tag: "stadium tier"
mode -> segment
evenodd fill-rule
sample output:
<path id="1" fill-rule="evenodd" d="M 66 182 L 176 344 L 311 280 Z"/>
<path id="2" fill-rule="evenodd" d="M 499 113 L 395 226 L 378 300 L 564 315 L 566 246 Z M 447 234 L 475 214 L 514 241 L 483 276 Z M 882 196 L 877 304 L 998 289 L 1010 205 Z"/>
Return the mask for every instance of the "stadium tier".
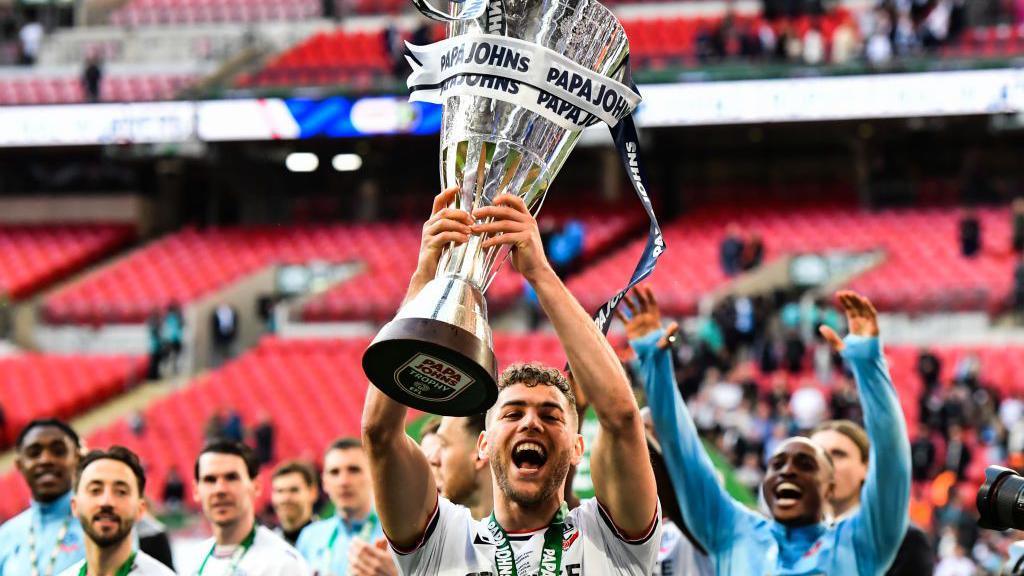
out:
<path id="1" fill-rule="evenodd" d="M 186 230 L 147 245 L 111 267 L 97 272 L 59 291 L 44 303 L 43 314 L 52 323 L 103 323 L 142 322 L 152 311 L 164 309 L 173 302 L 184 304 L 211 293 L 271 264 L 304 263 L 319 261 L 338 263 L 362 262 L 366 268 L 358 276 L 310 303 L 306 313 L 309 319 L 386 319 L 393 315 L 405 292 L 409 276 L 414 269 L 421 232 L 420 224 L 373 224 L 367 225 L 312 227 L 280 227 L 261 229 L 222 229 L 206 231 Z M 594 217 L 583 219 L 585 231 L 584 257 L 604 249 L 635 228 L 643 214 L 627 216 Z M 521 293 L 521 281 L 513 274 L 501 272 L 488 292 L 492 309 L 498 309 L 516 299 Z"/>
<path id="2" fill-rule="evenodd" d="M 80 75 L 49 77 L 37 76 L 0 79 L 0 105 L 62 104 L 81 103 L 86 101 Z M 141 75 L 107 76 L 103 78 L 100 92 L 102 102 L 126 102 L 170 100 L 196 80 L 196 76 L 181 74 L 139 74 Z"/>
<path id="3" fill-rule="evenodd" d="M 977 212 L 984 232 L 984 247 L 975 258 L 965 258 L 959 253 L 958 234 L 959 208 L 911 208 L 872 212 L 852 207 L 828 206 L 813 208 L 720 208 L 698 209 L 665 227 L 665 238 L 672 257 L 662 259 L 650 282 L 664 311 L 674 315 L 694 314 L 701 298 L 729 281 L 720 264 L 720 244 L 730 223 L 735 223 L 746 234 L 760 236 L 765 246 L 765 264 L 783 255 L 813 252 L 883 250 L 885 261 L 852 281 L 849 287 L 865 294 L 882 310 L 911 312 L 965 310 L 1001 310 L 1009 301 L 1015 257 L 1010 248 L 1010 216 L 1007 210 L 988 209 Z M 569 287 L 587 309 L 596 309 L 607 295 L 624 281 L 642 247 L 643 240 L 638 240 L 569 280 Z"/>
<path id="4" fill-rule="evenodd" d="M 0 358 L 0 395 L 3 399 L 4 422 L 3 429 L 3 446 L 11 444 L 22 427 L 32 419 L 53 417 L 69 419 L 123 392 L 142 379 L 145 374 L 147 360 L 143 357 L 117 356 L 87 356 L 79 355 L 57 356 L 29 353 Z"/>
<path id="5" fill-rule="evenodd" d="M 370 319 L 385 322 L 392 317 L 405 290 L 404 282 L 398 281 L 399 291 L 384 298 L 379 297 L 367 298 L 367 295 L 377 291 L 386 274 L 364 274 L 349 281 L 340 284 L 308 302 L 303 310 L 303 318 L 309 321 Z M 583 218 L 584 238 L 581 260 L 585 262 L 601 254 L 625 238 L 643 224 L 643 214 L 636 211 L 631 215 L 613 214 Z M 503 270 L 487 293 L 489 306 L 493 312 L 499 310 L 522 293 L 521 281 L 514 275 Z M 612 296 L 613 292 L 604 295 L 605 300 Z M 400 280 L 407 278 L 396 271 Z"/>
<path id="6" fill-rule="evenodd" d="M 167 471 L 175 467 L 187 485 L 186 494 L 191 494 L 193 461 L 203 442 L 205 426 L 215 412 L 238 411 L 246 425 L 253 425 L 266 415 L 272 419 L 275 429 L 275 455 L 282 458 L 305 456 L 319 461 L 320 452 L 337 436 L 359 435 L 359 425 L 367 383 L 361 369 L 360 359 L 368 339 L 324 340 L 291 340 L 265 339 L 257 348 L 217 371 L 197 378 L 187 387 L 162 398 L 146 409 L 143 415 L 144 432 L 137 436 L 125 420 L 118 421 L 90 435 L 85 441 L 91 446 L 125 445 L 145 456 L 151 497 L 159 500 Z M 504 365 L 516 361 L 540 361 L 557 367 L 565 364 L 561 349 L 553 335 L 499 336 L 495 338 L 496 353 Z M 24 482 L 15 470 L 0 479 L 0 518 L 8 518 L 21 509 L 28 496 Z M 262 496 L 269 497 L 269 489 Z"/>
<path id="7" fill-rule="evenodd" d="M 206 22 L 241 22 L 306 20 L 320 16 L 321 0 L 133 0 L 112 14 L 110 20 L 112 24 L 123 26 L 176 25 Z"/>
<path id="8" fill-rule="evenodd" d="M 111 225 L 29 225 L 25 226 L 0 226 L 0 293 L 11 299 L 21 299 L 48 284 L 81 269 L 134 239 L 134 232 L 129 226 Z"/>
<path id="9" fill-rule="evenodd" d="M 382 32 L 348 32 L 340 31 L 320 32 L 276 57 L 261 71 L 251 76 L 241 76 L 238 81 L 239 87 L 254 87 L 284 85 L 307 85 L 348 84 L 377 75 L 389 75 L 393 66 L 386 51 Z"/>

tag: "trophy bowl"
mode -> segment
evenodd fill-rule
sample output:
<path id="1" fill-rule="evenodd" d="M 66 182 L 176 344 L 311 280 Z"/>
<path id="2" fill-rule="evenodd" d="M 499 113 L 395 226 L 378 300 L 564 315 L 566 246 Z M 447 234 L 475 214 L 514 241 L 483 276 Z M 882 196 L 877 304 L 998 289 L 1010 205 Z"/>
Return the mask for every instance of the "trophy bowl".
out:
<path id="1" fill-rule="evenodd" d="M 484 293 L 507 255 L 507 248 L 480 249 L 485 236 L 473 235 L 467 243 L 444 248 L 435 278 L 401 308 L 394 319 L 382 328 L 363 355 L 363 369 L 372 383 L 394 400 L 428 413 L 455 416 L 478 414 L 487 410 L 497 399 L 496 374 L 497 368 Z M 550 185 L 579 138 L 582 130 L 570 128 L 509 98 L 462 94 L 444 97 L 440 149 L 441 187 L 459 186 L 460 191 L 449 207 L 469 211 L 491 204 L 496 196 L 507 193 L 519 196 L 536 216 Z M 504 63 L 516 68 L 518 56 L 484 40 L 498 34 L 541 46 L 568 59 L 584 69 L 615 81 L 625 76 L 629 47 L 625 32 L 611 10 L 591 0 L 492 0 L 479 18 L 450 22 L 447 43 L 457 42 L 451 58 Z M 468 74 L 457 79 L 463 83 L 487 83 L 508 89 L 507 78 Z M 453 15 L 463 8 L 461 3 L 451 3 Z"/>

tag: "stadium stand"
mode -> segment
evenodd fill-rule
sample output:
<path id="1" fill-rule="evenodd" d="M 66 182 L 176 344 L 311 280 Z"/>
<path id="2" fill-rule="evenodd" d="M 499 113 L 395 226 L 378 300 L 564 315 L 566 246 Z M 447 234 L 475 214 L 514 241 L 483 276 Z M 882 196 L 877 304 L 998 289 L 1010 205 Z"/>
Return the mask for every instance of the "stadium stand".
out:
<path id="1" fill-rule="evenodd" d="M 998 311 L 1008 302 L 1015 258 L 1009 248 L 1010 218 L 1005 210 L 989 209 L 978 211 L 984 233 L 984 250 L 973 260 L 960 256 L 957 240 L 958 208 L 910 208 L 872 212 L 846 206 L 760 208 L 756 209 L 712 208 L 698 209 L 665 227 L 666 244 L 674 248 L 671 258 L 662 259 L 650 282 L 665 312 L 679 316 L 696 312 L 700 298 L 729 281 L 719 265 L 719 244 L 729 223 L 737 223 L 746 233 L 761 235 L 766 249 L 765 263 L 786 254 L 839 250 L 856 251 L 883 250 L 887 259 L 878 267 L 855 279 L 849 286 L 867 295 L 880 309 L 912 312 L 975 309 Z M 588 309 L 594 309 L 627 277 L 644 241 L 638 240 L 571 279 L 568 286 Z"/>
<path id="2" fill-rule="evenodd" d="M 262 341 L 258 347 L 217 371 L 197 378 L 187 387 L 160 399 L 144 411 L 145 431 L 137 437 L 125 420 L 118 421 L 88 436 L 87 443 L 93 446 L 121 444 L 146 455 L 151 496 L 159 501 L 167 470 L 175 467 L 186 483 L 186 494 L 191 493 L 193 461 L 203 442 L 205 425 L 215 412 L 236 409 L 246 424 L 253 424 L 264 415 L 271 416 L 276 432 L 275 453 L 292 457 L 301 455 L 317 459 L 321 450 L 339 435 L 357 435 L 366 385 L 359 361 L 368 339 L 324 340 L 283 340 L 270 338 Z M 504 362 L 536 360 L 558 366 L 565 362 L 554 335 L 499 335 L 495 338 L 496 354 Z M 8 518 L 21 509 L 28 497 L 26 485 L 16 471 L 12 471 L 0 479 L 0 489 L 6 496 L 0 499 L 0 518 Z"/>
<path id="3" fill-rule="evenodd" d="M 78 355 L 58 356 L 27 353 L 0 358 L 0 391 L 2 395 L 5 420 L 3 427 L 3 445 L 10 445 L 22 427 L 34 418 L 55 417 L 68 419 L 123 392 L 143 378 L 146 370 L 146 359 L 142 357 L 120 356 L 90 356 Z"/>
<path id="4" fill-rule="evenodd" d="M 17 300 L 33 293 L 50 283 L 78 270 L 123 246 L 134 238 L 134 232 L 129 226 L 113 225 L 26 225 L 22 226 L 0 226 L 0 292 L 8 298 Z"/>
<path id="5" fill-rule="evenodd" d="M 289 263 L 362 261 L 367 268 L 361 275 L 308 307 L 309 318 L 386 319 L 393 315 L 404 294 L 408 277 L 414 268 L 421 231 L 420 224 L 373 224 L 344 226 L 246 229 L 186 230 L 149 244 L 109 269 L 105 269 L 61 290 L 44 303 L 44 318 L 53 323 L 99 323 L 142 322 L 152 311 L 165 309 L 172 302 L 187 303 L 269 265 Z M 595 217 L 583 220 L 588 232 L 584 252 L 602 250 L 632 230 L 643 214 L 636 214 L 626 217 Z M 521 284 L 514 274 L 500 274 L 489 292 L 492 309 L 508 304 L 521 294 Z"/>
<path id="6" fill-rule="evenodd" d="M 303 310 L 303 318 L 308 321 L 371 319 L 387 322 L 393 314 L 404 291 L 404 284 L 399 281 L 400 292 L 388 299 L 379 301 L 369 299 L 365 296 L 376 291 L 383 280 L 382 275 L 365 274 L 350 281 L 340 284 L 308 302 Z M 634 210 L 632 214 L 613 214 L 583 218 L 585 232 L 582 259 L 584 263 L 605 252 L 643 224 L 643 215 Z M 519 295 L 521 282 L 515 276 L 502 272 L 495 281 L 495 285 L 488 292 L 488 302 L 492 310 L 498 310 L 508 303 L 508 299 Z M 609 298 L 614 292 L 608 292 L 604 297 Z"/>
<path id="7" fill-rule="evenodd" d="M 306 20 L 320 15 L 320 2 L 316 0 L 289 0 L 285 1 L 265 0 L 134 0 L 113 13 L 110 18 L 111 24 L 123 26 L 182 25 L 205 22 L 242 22 Z"/>
<path id="8" fill-rule="evenodd" d="M 25 77 L 0 79 L 0 105 L 63 104 L 81 103 L 86 101 L 80 76 L 63 76 L 47 77 L 39 75 Z M 153 73 L 121 76 L 105 76 L 102 81 L 101 90 L 101 99 L 105 102 L 127 102 L 171 100 L 181 91 L 191 85 L 197 78 L 192 74 L 167 74 Z"/>

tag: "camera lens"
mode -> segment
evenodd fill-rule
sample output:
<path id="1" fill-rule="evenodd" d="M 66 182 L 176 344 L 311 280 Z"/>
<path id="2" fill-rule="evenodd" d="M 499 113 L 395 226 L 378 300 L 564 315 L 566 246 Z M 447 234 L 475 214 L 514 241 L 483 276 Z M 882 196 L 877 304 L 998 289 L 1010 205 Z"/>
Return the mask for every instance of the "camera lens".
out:
<path id="1" fill-rule="evenodd" d="M 977 506 L 980 516 L 979 525 L 983 528 L 999 530 L 1005 530 L 1009 528 L 1024 529 L 1024 479 L 1014 471 L 1000 466 L 989 466 L 985 474 L 986 480 L 979 490 L 977 497 Z"/>

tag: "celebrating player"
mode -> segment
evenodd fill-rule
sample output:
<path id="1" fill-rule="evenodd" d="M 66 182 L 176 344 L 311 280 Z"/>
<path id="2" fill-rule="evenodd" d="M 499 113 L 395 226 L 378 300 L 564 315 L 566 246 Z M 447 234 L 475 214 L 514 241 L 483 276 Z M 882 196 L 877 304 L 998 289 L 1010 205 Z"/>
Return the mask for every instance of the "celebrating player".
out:
<path id="1" fill-rule="evenodd" d="M 250 576 L 305 576 L 310 574 L 307 564 L 297 551 L 267 528 L 257 524 L 255 517 L 255 502 L 259 493 L 259 486 L 256 481 L 259 466 L 252 449 L 242 443 L 228 440 L 215 440 L 203 447 L 195 463 L 195 500 L 201 504 L 204 514 L 211 524 L 214 535 L 202 547 L 206 552 L 193 576 L 236 576 L 244 573 Z"/>
<path id="2" fill-rule="evenodd" d="M 363 433 L 369 456 L 379 514 L 403 574 L 423 575 L 489 573 L 497 574 L 648 575 L 654 566 L 660 534 L 659 508 L 652 469 L 648 460 L 641 417 L 618 358 L 598 328 L 553 271 L 544 254 L 537 225 L 521 198 L 499 195 L 492 205 L 476 209 L 473 214 L 447 207 L 459 189 L 453 187 L 436 196 L 432 216 L 424 226 L 420 257 L 407 294 L 412 298 L 434 275 L 443 245 L 465 243 L 473 233 L 487 235 L 481 246 L 506 245 L 511 248 L 513 266 L 532 285 L 566 352 L 573 375 L 595 410 L 600 427 L 591 458 L 595 497 L 567 513 L 562 490 L 570 466 L 579 463 L 583 452 L 572 390 L 561 372 L 533 364 L 509 367 L 499 378 L 497 403 L 487 412 L 486 432 L 479 436 L 477 448 L 488 460 L 492 471 L 493 511 L 486 521 L 475 521 L 470 510 L 439 496 L 427 459 L 404 430 L 407 408 L 370 387 L 363 415 Z"/>
<path id="3" fill-rule="evenodd" d="M 72 485 L 74 472 L 79 460 L 80 442 L 77 433 L 64 422 L 52 419 L 43 419 L 30 422 L 23 428 L 16 441 L 16 466 L 28 484 L 32 497 L 29 509 L 8 521 L 0 529 L 0 576 L 21 576 L 35 574 L 52 576 L 85 557 L 84 536 L 80 524 L 74 521 L 71 509 Z"/>
<path id="4" fill-rule="evenodd" d="M 850 335 L 843 341 L 830 328 L 822 327 L 822 335 L 841 353 L 853 370 L 863 403 L 866 426 L 871 440 L 871 454 L 859 511 L 832 524 L 826 512 L 835 487 L 833 463 L 824 449 L 807 438 L 791 438 L 781 443 L 769 459 L 762 492 L 772 517 L 766 519 L 736 502 L 721 487 L 676 385 L 670 353 L 656 344 L 664 335 L 653 293 L 640 288 L 632 301 L 634 332 L 645 334 L 630 339 L 642 365 L 642 376 L 654 422 L 686 524 L 711 557 L 718 575 L 785 574 L 834 574 L 872 576 L 882 575 L 892 562 L 907 529 L 910 485 L 910 462 L 906 428 L 879 341 L 876 312 L 868 300 L 850 291 L 838 293 L 850 326 Z"/>
<path id="5" fill-rule="evenodd" d="M 146 503 L 143 497 L 146 480 L 145 473 L 136 454 L 122 446 L 114 446 L 107 450 L 93 450 L 80 460 L 75 478 L 75 491 L 72 501 L 72 509 L 86 535 L 86 558 L 65 570 L 60 576 L 173 576 L 174 572 L 152 557 L 134 549 L 133 528 L 146 512 Z"/>
<path id="6" fill-rule="evenodd" d="M 438 446 L 428 457 L 442 496 L 455 504 L 469 508 L 474 519 L 481 520 L 490 515 L 493 506 L 492 479 L 489 463 L 485 455 L 477 449 L 477 442 L 481 433 L 485 430 L 486 414 L 481 414 L 470 417 L 444 417 L 435 434 L 438 439 Z"/>

